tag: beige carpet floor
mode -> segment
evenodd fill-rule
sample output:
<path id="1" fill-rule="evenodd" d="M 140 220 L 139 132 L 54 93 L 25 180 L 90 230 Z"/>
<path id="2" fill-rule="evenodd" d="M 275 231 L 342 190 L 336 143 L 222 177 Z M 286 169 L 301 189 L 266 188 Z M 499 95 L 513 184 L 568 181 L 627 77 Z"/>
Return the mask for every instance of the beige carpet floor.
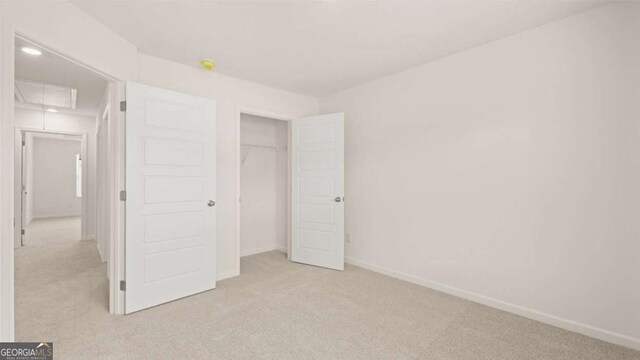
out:
<path id="1" fill-rule="evenodd" d="M 41 219 L 35 219 L 25 228 L 24 244 L 30 246 L 35 246 L 50 245 L 75 242 L 81 239 L 81 217 L 68 217 Z"/>
<path id="2" fill-rule="evenodd" d="M 510 359 L 519 360 L 534 359 L 617 360 L 640 359 L 640 353 L 546 325 L 348 265 L 343 273 L 289 262 L 283 253 L 270 252 L 242 258 L 242 276 L 218 282 L 217 289 L 126 316 L 114 316 L 107 313 L 108 302 L 106 268 L 100 261 L 93 241 L 55 242 L 51 245 L 29 246 L 16 250 L 16 336 L 18 341 L 54 341 L 55 359 L 440 359 Z"/>

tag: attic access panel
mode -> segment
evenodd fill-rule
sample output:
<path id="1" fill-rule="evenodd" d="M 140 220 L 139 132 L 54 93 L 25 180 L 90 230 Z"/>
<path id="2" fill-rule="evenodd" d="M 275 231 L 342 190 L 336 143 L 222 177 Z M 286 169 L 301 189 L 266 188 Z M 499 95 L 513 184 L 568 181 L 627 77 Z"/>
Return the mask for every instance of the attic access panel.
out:
<path id="1" fill-rule="evenodd" d="M 76 109 L 77 95 L 77 89 L 38 82 L 34 82 L 25 80 L 15 80 L 15 97 L 18 102 L 22 103 L 46 106 L 67 109 Z"/>

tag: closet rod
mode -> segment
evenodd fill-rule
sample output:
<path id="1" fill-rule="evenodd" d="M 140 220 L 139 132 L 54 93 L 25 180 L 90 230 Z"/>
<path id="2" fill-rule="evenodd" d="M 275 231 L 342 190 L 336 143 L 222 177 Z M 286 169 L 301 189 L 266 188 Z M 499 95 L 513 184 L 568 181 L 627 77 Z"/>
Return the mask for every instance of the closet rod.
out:
<path id="1" fill-rule="evenodd" d="M 266 145 L 248 144 L 242 144 L 240 145 L 244 147 L 257 148 L 265 149 L 280 150 L 287 150 L 287 147 L 285 146 L 270 146 Z"/>

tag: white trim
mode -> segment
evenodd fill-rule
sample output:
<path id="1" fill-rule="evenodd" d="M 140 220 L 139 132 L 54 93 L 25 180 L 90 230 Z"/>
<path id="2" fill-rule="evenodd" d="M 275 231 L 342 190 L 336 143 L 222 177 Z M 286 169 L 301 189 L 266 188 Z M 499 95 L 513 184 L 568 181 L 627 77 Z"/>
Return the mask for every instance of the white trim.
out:
<path id="1" fill-rule="evenodd" d="M 238 276 L 240 275 L 238 271 L 233 270 L 228 272 L 222 273 L 217 273 L 216 280 L 217 281 L 219 281 L 227 279 Z"/>
<path id="2" fill-rule="evenodd" d="M 89 210 L 88 205 L 88 201 L 89 173 L 88 148 L 88 134 L 83 132 L 81 142 L 81 157 L 82 161 L 81 176 L 81 233 L 81 239 L 85 239 L 87 236 L 88 212 Z"/>
<path id="3" fill-rule="evenodd" d="M 111 108 L 110 112 L 111 116 L 109 120 L 109 132 L 112 136 L 108 140 L 110 149 L 116 150 L 110 152 L 109 162 L 110 210 L 110 229 L 108 270 L 110 291 L 109 312 L 113 314 L 125 314 L 125 301 L 124 292 L 120 290 L 120 281 L 125 279 L 125 202 L 119 200 L 119 190 L 125 190 L 125 113 L 119 110 L 120 99 L 125 99 L 125 81 L 109 82 L 109 103 Z"/>
<path id="4" fill-rule="evenodd" d="M 281 252 L 287 254 L 287 247 L 285 246 L 276 245 L 272 246 L 261 248 L 252 249 L 241 253 L 241 257 L 244 257 L 258 254 L 272 251 L 276 251 Z"/>
<path id="5" fill-rule="evenodd" d="M 96 246 L 96 247 L 98 250 L 99 256 L 102 263 L 108 262 L 107 261 L 107 260 L 103 254 L 102 250 L 101 250 L 100 246 Z M 90 238 L 84 240 L 93 240 L 97 242 L 97 240 L 96 236 L 93 236 Z M 109 275 L 109 271 L 107 268 L 107 278 L 109 278 L 110 274 Z"/>
<path id="6" fill-rule="evenodd" d="M 248 250 L 241 252 L 241 257 L 244 257 L 262 253 L 272 251 L 279 250 L 279 247 L 275 245 L 272 245 L 274 246 L 270 246 L 261 248 L 256 248 Z"/>
<path id="7" fill-rule="evenodd" d="M 110 212 L 109 192 L 108 171 L 109 158 L 108 153 L 108 128 L 108 121 L 110 114 L 110 85 L 108 85 L 103 94 L 100 104 L 104 109 L 101 116 L 96 118 L 95 138 L 96 144 L 96 154 L 95 159 L 96 167 L 96 205 L 95 230 L 96 246 L 100 254 L 101 260 L 109 265 L 109 253 L 110 241 L 109 234 L 110 228 L 110 224 L 109 220 Z M 106 274 L 108 279 L 111 277 L 109 266 L 107 266 Z"/>
<path id="8" fill-rule="evenodd" d="M 597 339 L 630 348 L 640 350 L 640 339 L 635 338 L 600 328 L 584 324 L 549 314 L 513 304 L 472 292 L 456 288 L 448 285 L 435 282 L 424 279 L 388 268 L 372 264 L 364 261 L 351 258 L 345 258 L 346 263 L 428 288 L 501 310 L 550 325 Z"/>
<path id="9" fill-rule="evenodd" d="M 14 248 L 18 248 L 22 246 L 24 241 L 21 229 L 22 230 L 26 228 L 24 221 L 26 213 L 23 202 L 24 202 L 24 181 L 23 176 L 25 172 L 24 163 L 26 152 L 26 148 L 22 146 L 21 147 L 22 141 L 26 141 L 26 136 L 20 131 L 16 129 L 14 140 Z"/>
<path id="10" fill-rule="evenodd" d="M 95 68 L 87 64 L 70 57 L 46 44 L 34 39 L 34 38 L 27 35 L 22 34 L 18 31 L 13 31 L 13 38 L 17 38 L 28 42 L 41 48 L 45 49 L 49 52 L 54 54 L 70 62 L 80 66 L 104 78 L 109 81 L 113 81 L 117 82 L 121 81 L 120 79 L 102 71 Z"/>
<path id="11" fill-rule="evenodd" d="M 5 16 L 0 13 L 0 54 L 1 58 L 0 65 L 0 167 L 3 173 L 0 177 L 0 341 L 9 342 L 14 340 L 14 230 L 13 226 L 14 216 L 14 138 L 15 134 L 13 113 L 14 107 L 14 43 L 14 30 Z"/>
<path id="12" fill-rule="evenodd" d="M 56 214 L 52 215 L 36 216 L 33 217 L 34 220 L 39 219 L 51 219 L 58 218 L 77 217 L 82 217 L 82 214 L 72 213 L 68 213 L 66 214 Z M 84 238 L 86 237 L 81 237 Z"/>
<path id="13" fill-rule="evenodd" d="M 292 235 L 291 231 L 292 227 L 292 163 L 293 155 L 292 148 L 293 150 L 292 133 L 292 121 L 289 121 L 287 129 L 287 148 L 288 150 L 287 157 L 287 219 L 286 223 L 287 229 L 286 248 L 283 250 L 287 255 L 287 259 L 291 262 L 291 253 L 290 249 L 292 248 L 291 241 L 292 243 Z"/>
<path id="14" fill-rule="evenodd" d="M 102 120 L 108 119 L 108 117 L 110 113 L 110 108 L 108 103 L 104 105 L 106 106 L 105 107 L 100 118 Z"/>
<path id="15" fill-rule="evenodd" d="M 240 275 L 240 257 L 247 256 L 240 253 L 240 202 L 241 192 L 240 183 L 241 161 L 241 115 L 246 114 L 278 120 L 287 121 L 288 125 L 289 138 L 288 149 L 290 149 L 291 145 L 290 127 L 291 121 L 296 117 L 289 115 L 278 114 L 244 107 L 236 107 L 235 147 L 236 147 L 235 155 L 236 159 L 236 191 L 235 202 L 236 208 L 235 231 L 236 253 L 235 276 Z M 290 180 L 291 168 L 290 164 L 291 160 L 291 152 L 288 150 L 288 174 L 289 172 L 288 188 L 287 213 L 290 215 L 290 191 L 291 187 Z M 290 240 L 290 216 L 287 215 L 287 246 L 289 246 Z M 289 253 L 286 249 L 285 252 Z"/>
<path id="16" fill-rule="evenodd" d="M 234 273 L 240 274 L 240 216 L 241 206 L 240 202 L 241 198 L 240 186 L 241 162 L 241 132 L 240 128 L 241 122 L 241 110 L 236 108 L 235 140 L 235 147 L 236 175 L 235 173 L 236 181 L 235 188 L 236 192 L 235 197 L 235 246 L 235 260 Z"/>
<path id="17" fill-rule="evenodd" d="M 85 239 L 87 235 L 88 201 L 88 188 L 89 166 L 82 166 L 82 185 L 81 210 L 80 214 L 62 214 L 39 216 L 34 215 L 33 219 L 39 219 L 56 218 L 77 216 L 81 216 L 81 239 Z M 60 139 L 70 141 L 80 141 L 82 159 L 88 159 L 88 132 L 81 132 L 54 130 L 34 128 L 22 127 L 15 126 L 16 133 L 31 133 L 52 134 L 77 136 L 81 139 Z M 19 216 L 23 222 L 24 210 L 20 208 L 23 205 L 21 200 L 21 204 L 14 204 L 14 211 L 19 209 L 21 214 L 14 212 L 16 218 Z M 14 152 L 21 151 L 21 144 L 14 144 Z M 21 223 L 22 228 L 26 230 L 26 225 Z M 20 197 L 25 196 L 20 193 Z M 14 180 L 16 175 L 14 172 Z M 20 178 L 23 176 L 20 173 Z"/>

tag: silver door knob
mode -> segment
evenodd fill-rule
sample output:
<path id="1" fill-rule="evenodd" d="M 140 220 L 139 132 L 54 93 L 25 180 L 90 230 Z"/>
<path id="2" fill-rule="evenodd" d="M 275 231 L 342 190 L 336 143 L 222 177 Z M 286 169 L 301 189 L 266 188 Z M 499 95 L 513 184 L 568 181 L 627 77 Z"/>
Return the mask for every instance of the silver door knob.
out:
<path id="1" fill-rule="evenodd" d="M 340 201 L 341 203 L 342 199 L 341 197 L 336 197 L 334 200 L 334 201 L 339 203 Z"/>
<path id="2" fill-rule="evenodd" d="M 215 202 L 213 200 L 209 200 L 207 204 L 210 208 L 211 207 L 215 206 Z"/>

